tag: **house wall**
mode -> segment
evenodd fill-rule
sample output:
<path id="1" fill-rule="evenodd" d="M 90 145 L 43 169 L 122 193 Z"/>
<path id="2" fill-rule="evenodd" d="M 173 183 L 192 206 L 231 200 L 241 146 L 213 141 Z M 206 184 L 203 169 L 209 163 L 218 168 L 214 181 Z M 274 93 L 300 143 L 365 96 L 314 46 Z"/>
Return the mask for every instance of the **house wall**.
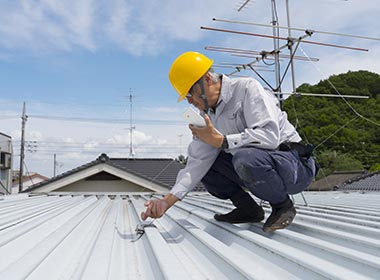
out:
<path id="1" fill-rule="evenodd" d="M 99 180 L 91 180 L 89 181 L 85 180 L 81 180 L 74 183 L 61 188 L 54 190 L 57 192 L 115 192 L 145 192 L 150 190 L 138 185 L 125 180 L 113 180 L 109 181 Z"/>
<path id="2" fill-rule="evenodd" d="M 0 193 L 10 193 L 11 191 L 12 177 L 12 158 L 13 154 L 12 141 L 11 137 L 4 134 L 0 133 L 0 156 L 1 160 L 0 167 L 0 179 L 1 183 L 0 188 Z M 6 190 L 3 189 L 6 188 Z"/>

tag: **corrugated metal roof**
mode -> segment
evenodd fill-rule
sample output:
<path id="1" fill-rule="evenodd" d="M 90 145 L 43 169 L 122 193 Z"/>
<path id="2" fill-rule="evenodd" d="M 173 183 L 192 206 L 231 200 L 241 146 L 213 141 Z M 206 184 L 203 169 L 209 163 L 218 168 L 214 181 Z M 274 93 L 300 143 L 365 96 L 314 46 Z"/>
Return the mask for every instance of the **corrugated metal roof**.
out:
<path id="1" fill-rule="evenodd" d="M 144 208 L 143 203 L 152 196 L 145 194 L 82 195 L 49 195 L 29 197 L 25 194 L 6 197 L 0 203 L 0 279 L 195 279 L 380 279 L 380 193 L 306 192 L 307 206 L 303 206 L 301 196 L 296 196 L 298 214 L 290 228 L 267 234 L 261 230 L 262 223 L 234 225 L 218 222 L 213 219 L 214 212 L 227 212 L 233 207 L 230 202 L 217 199 L 207 194 L 191 194 L 171 208 L 163 218 L 154 220 L 152 225 L 145 228 L 145 234 L 135 242 L 131 242 L 136 238 L 135 229 L 139 222 L 139 214 Z M 266 217 L 270 208 L 265 204 Z"/>

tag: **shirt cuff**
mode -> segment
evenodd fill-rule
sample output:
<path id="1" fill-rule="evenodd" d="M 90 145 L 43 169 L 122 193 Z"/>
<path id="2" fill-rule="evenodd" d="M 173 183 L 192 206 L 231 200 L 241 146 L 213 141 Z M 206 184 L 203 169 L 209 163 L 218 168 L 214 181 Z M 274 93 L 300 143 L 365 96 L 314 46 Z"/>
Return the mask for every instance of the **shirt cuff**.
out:
<path id="1" fill-rule="evenodd" d="M 175 185 L 170 191 L 170 193 L 177 197 L 180 201 L 181 200 L 186 196 L 189 191 L 188 189 L 181 185 Z"/>
<path id="2" fill-rule="evenodd" d="M 242 138 L 241 134 L 229 134 L 231 135 L 226 135 L 227 140 L 229 149 L 233 149 L 242 146 Z"/>

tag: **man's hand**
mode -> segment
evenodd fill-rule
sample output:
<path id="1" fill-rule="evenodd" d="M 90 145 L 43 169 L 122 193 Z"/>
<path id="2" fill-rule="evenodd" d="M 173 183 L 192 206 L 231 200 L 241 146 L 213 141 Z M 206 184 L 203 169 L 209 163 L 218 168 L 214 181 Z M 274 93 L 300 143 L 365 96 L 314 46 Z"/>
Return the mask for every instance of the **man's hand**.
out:
<path id="1" fill-rule="evenodd" d="M 145 212 L 141 212 L 141 220 L 145 220 L 149 217 L 154 218 L 158 218 L 162 217 L 165 212 L 177 201 L 179 200 L 178 198 L 171 194 L 167 194 L 163 199 L 156 199 L 147 201 L 144 205 L 147 207 Z"/>
<path id="2" fill-rule="evenodd" d="M 223 136 L 219 131 L 215 129 L 209 118 L 207 114 L 204 117 L 206 123 L 206 127 L 196 127 L 192 125 L 189 125 L 190 130 L 191 130 L 193 135 L 200 139 L 202 141 L 214 147 L 218 148 L 222 146 L 223 140 Z"/>

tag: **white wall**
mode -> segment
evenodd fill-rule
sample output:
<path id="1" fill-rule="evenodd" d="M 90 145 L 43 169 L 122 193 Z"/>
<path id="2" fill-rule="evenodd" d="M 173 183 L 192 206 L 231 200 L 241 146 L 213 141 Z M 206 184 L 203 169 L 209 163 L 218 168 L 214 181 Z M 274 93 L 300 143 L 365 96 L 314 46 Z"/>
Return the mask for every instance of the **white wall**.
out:
<path id="1" fill-rule="evenodd" d="M 92 180 L 88 181 L 84 180 L 81 180 L 74 183 L 61 188 L 54 190 L 57 192 L 148 192 L 152 191 L 150 190 L 125 180 Z"/>
<path id="2" fill-rule="evenodd" d="M 6 191 L 11 192 L 12 176 L 12 158 L 13 154 L 12 141 L 11 137 L 8 136 L 4 134 L 0 133 L 0 152 L 1 154 L 2 152 L 4 157 L 4 153 L 10 153 L 11 154 L 10 159 L 10 168 L 5 168 L 3 164 L 0 167 L 0 178 L 1 184 L 0 189 L 0 193 L 6 193 L 6 192 L 3 187 L 3 186 L 8 190 Z"/>

